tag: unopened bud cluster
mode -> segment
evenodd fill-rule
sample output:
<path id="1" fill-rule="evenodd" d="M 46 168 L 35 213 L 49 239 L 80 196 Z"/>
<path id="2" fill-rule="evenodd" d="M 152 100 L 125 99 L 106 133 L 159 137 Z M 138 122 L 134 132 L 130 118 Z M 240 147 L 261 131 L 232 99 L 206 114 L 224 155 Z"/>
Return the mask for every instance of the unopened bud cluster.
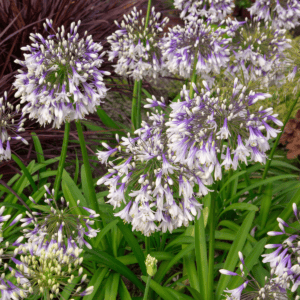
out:
<path id="1" fill-rule="evenodd" d="M 154 257 L 153 257 L 149 254 L 148 253 L 145 263 L 147 270 L 147 274 L 152 277 L 156 274 L 157 270 L 157 264 L 158 260 Z"/>
<path id="2" fill-rule="evenodd" d="M 20 109 L 20 104 L 15 107 L 9 102 L 7 100 L 7 91 L 4 92 L 4 97 L 0 97 L 0 161 L 7 160 L 11 159 L 11 152 L 10 143 L 11 139 L 20 140 L 27 145 L 29 143 L 25 139 L 20 136 L 19 133 L 25 131 L 23 127 L 26 120 L 21 114 Z"/>
<path id="3" fill-rule="evenodd" d="M 158 75 L 165 75 L 166 71 L 157 46 L 157 42 L 160 35 L 168 21 L 168 17 L 161 20 L 161 13 L 156 13 L 154 7 L 152 7 L 148 24 L 145 28 L 145 19 L 142 15 L 142 11 L 137 11 L 135 6 L 130 15 L 124 15 L 124 19 L 119 25 L 117 21 L 115 22 L 119 29 L 114 33 L 108 37 L 108 41 L 111 45 L 111 51 L 109 51 L 109 60 L 118 59 L 114 69 L 116 73 L 122 76 L 130 76 L 137 80 L 145 78 L 157 78 Z"/>
<path id="4" fill-rule="evenodd" d="M 22 48 L 23 51 L 29 51 L 31 54 L 24 54 L 25 61 L 16 60 L 15 62 L 21 65 L 26 70 L 19 70 L 19 74 L 13 84 L 17 90 L 15 97 L 21 97 L 21 102 L 26 104 L 23 108 L 23 114 L 29 114 L 29 119 L 37 119 L 41 125 L 51 124 L 58 129 L 64 122 L 74 120 L 83 119 L 85 115 L 96 111 L 96 107 L 100 105 L 101 99 L 105 97 L 107 90 L 103 82 L 103 75 L 108 75 L 111 73 L 99 70 L 103 60 L 101 58 L 105 53 L 99 54 L 103 47 L 99 44 L 94 42 L 91 35 L 87 37 L 87 31 L 81 40 L 77 32 L 81 22 L 71 24 L 70 33 L 65 32 L 64 26 L 60 27 L 55 31 L 52 25 L 52 21 L 47 19 L 44 25 L 45 29 L 54 32 L 45 38 L 40 34 L 31 33 L 30 37 L 32 44 Z"/>
<path id="5" fill-rule="evenodd" d="M 76 277 L 81 277 L 80 284 L 74 285 L 75 286 L 71 295 L 74 296 L 84 296 L 90 294 L 93 290 L 93 286 L 83 290 L 82 286 L 86 280 L 86 275 L 82 275 L 84 269 L 80 266 L 84 258 L 78 256 L 82 253 L 82 249 L 70 247 L 66 249 L 62 248 L 56 243 L 52 243 L 41 247 L 37 245 L 29 250 L 28 246 L 19 246 L 19 252 L 21 254 L 19 259 L 13 258 L 11 260 L 15 265 L 15 269 L 10 267 L 10 274 L 16 278 L 17 286 L 12 295 L 16 297 L 19 295 L 22 298 L 32 295 L 43 295 L 47 291 L 51 300 L 57 297 L 65 287 L 65 285 L 73 283 L 73 279 Z"/>
<path id="6" fill-rule="evenodd" d="M 1 299 L 16 299 L 29 297 L 31 295 L 38 296 L 49 295 L 50 299 L 56 299 L 61 293 L 65 289 L 66 285 L 70 286 L 72 296 L 84 296 L 93 293 L 93 286 L 87 287 L 87 274 L 84 274 L 81 265 L 84 259 L 79 255 L 84 251 L 75 244 L 70 238 L 67 245 L 58 242 L 53 239 L 49 240 L 41 238 L 37 239 L 26 238 L 26 236 L 21 235 L 11 244 L 7 241 L 3 241 L 2 232 L 3 223 L 10 219 L 10 215 L 3 215 L 5 206 L 0 208 L 0 229 L 1 233 L 0 248 L 0 265 L 4 267 L 0 279 L 0 291 Z M 23 214 L 19 214 L 8 226 L 12 226 L 19 222 Z M 75 284 L 74 279 L 80 277 L 80 282 Z M 43 237 L 42 232 L 39 237 Z M 40 228 L 36 227 L 37 231 Z"/>

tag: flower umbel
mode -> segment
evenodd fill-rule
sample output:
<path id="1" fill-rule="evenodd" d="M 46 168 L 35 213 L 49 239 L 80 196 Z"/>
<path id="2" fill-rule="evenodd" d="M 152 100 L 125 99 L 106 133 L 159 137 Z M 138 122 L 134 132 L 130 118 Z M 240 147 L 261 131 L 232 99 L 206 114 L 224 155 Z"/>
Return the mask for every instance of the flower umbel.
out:
<path id="1" fill-rule="evenodd" d="M 200 216 L 200 210 L 202 206 L 197 200 L 193 187 L 197 185 L 198 189 L 197 196 L 206 195 L 209 191 L 205 185 L 213 183 L 209 169 L 205 166 L 191 167 L 187 164 L 183 164 L 181 159 L 175 162 L 176 157 L 174 151 L 168 148 L 166 135 L 165 114 L 157 111 L 148 117 L 152 121 L 152 125 L 142 121 L 142 127 L 135 132 L 139 136 L 132 138 L 129 134 L 127 138 L 123 137 L 119 146 L 112 148 L 105 144 L 102 145 L 109 150 L 98 152 L 98 157 L 102 163 L 107 163 L 108 156 L 113 155 L 118 164 L 110 163 L 109 174 L 99 180 L 98 184 L 104 184 L 109 186 L 108 202 L 116 209 L 124 203 L 126 207 L 114 215 L 132 224 L 134 230 L 141 231 L 144 235 L 149 236 L 155 231 L 170 232 L 183 225 L 188 226 L 189 222 Z M 152 103 L 145 106 L 164 106 L 164 100 L 158 101 L 154 98 L 147 100 Z"/>
<path id="2" fill-rule="evenodd" d="M 12 258 L 12 262 L 15 264 L 15 268 L 9 267 L 11 275 L 16 278 L 17 286 L 12 286 L 10 281 L 2 279 L 2 283 L 4 286 L 11 287 L 12 293 L 15 297 L 19 295 L 23 298 L 28 295 L 49 295 L 50 299 L 58 296 L 66 287 L 66 285 L 71 284 L 75 276 L 81 278 L 79 284 L 70 285 L 68 288 L 72 290 L 71 295 L 74 296 L 83 296 L 88 295 L 93 292 L 93 287 L 89 287 L 84 290 L 82 286 L 86 280 L 87 275 L 83 275 L 83 268 L 80 266 L 83 260 L 83 258 L 79 256 L 82 250 L 77 247 L 70 247 L 66 248 L 60 247 L 58 243 L 51 242 L 50 244 L 44 245 L 41 249 L 37 246 L 29 251 L 26 247 L 19 246 L 20 252 L 21 252 L 20 259 Z"/>
<path id="3" fill-rule="evenodd" d="M 225 170 L 231 168 L 236 169 L 238 165 L 238 161 L 244 161 L 247 165 L 247 157 L 251 154 L 251 160 L 258 162 L 265 163 L 266 157 L 265 153 L 269 148 L 268 139 L 271 137 L 276 137 L 279 131 L 274 129 L 266 123 L 271 120 L 281 127 L 282 123 L 276 119 L 277 115 L 273 115 L 273 108 L 269 108 L 265 109 L 261 106 L 258 111 L 251 111 L 251 106 L 258 101 L 272 96 L 266 93 L 256 93 L 252 91 L 248 91 L 246 86 L 240 85 L 237 77 L 234 81 L 233 86 L 210 89 L 207 82 L 203 81 L 204 88 L 199 89 L 193 83 L 194 95 L 193 99 L 189 97 L 189 92 L 185 86 L 181 92 L 181 101 L 170 104 L 172 110 L 169 121 L 165 124 L 169 127 L 167 130 L 169 141 L 169 146 L 176 154 L 175 162 L 181 161 L 185 163 L 189 162 L 190 167 L 199 165 L 199 163 L 215 170 L 215 179 L 221 179 L 220 164 L 225 166 Z M 217 159 L 217 153 L 225 151 L 227 152 L 221 156 L 222 162 Z M 227 147 L 222 147 L 223 141 L 227 141 Z M 262 130 L 266 130 L 267 136 L 262 135 Z"/>
<path id="4" fill-rule="evenodd" d="M 69 202 L 65 202 L 64 198 L 61 198 L 59 204 L 54 197 L 54 190 L 50 191 L 47 186 L 44 186 L 48 194 L 45 194 L 45 201 L 46 206 L 36 205 L 35 208 L 39 209 L 39 211 L 33 211 L 32 214 L 26 211 L 27 217 L 21 219 L 22 227 L 25 227 L 29 225 L 33 225 L 34 229 L 25 228 L 23 231 L 25 237 L 29 239 L 30 242 L 39 244 L 40 243 L 49 242 L 53 240 L 60 245 L 65 244 L 65 240 L 73 244 L 78 244 L 80 248 L 84 245 L 91 249 L 91 245 L 84 239 L 87 237 L 91 238 L 96 237 L 99 230 L 91 227 L 94 223 L 93 219 L 99 216 L 96 212 L 91 209 L 85 207 L 81 207 L 90 215 L 78 215 L 72 212 L 75 208 L 69 208 Z M 34 199 L 30 197 L 30 200 L 35 203 Z M 79 199 L 76 204 L 79 205 Z"/>
<path id="5" fill-rule="evenodd" d="M 119 25 L 117 21 L 115 22 L 119 29 L 114 33 L 108 37 L 108 41 L 111 45 L 111 50 L 109 53 L 109 60 L 118 59 L 115 68 L 115 72 L 122 76 L 128 75 L 137 80 L 142 79 L 146 77 L 150 78 L 157 78 L 158 75 L 164 75 L 166 70 L 157 47 L 157 41 L 160 34 L 168 21 L 168 17 L 160 21 L 161 13 L 156 13 L 154 7 L 152 7 L 148 26 L 145 30 L 145 18 L 142 18 L 142 11 L 137 11 L 135 6 L 130 15 L 124 15 L 124 19 Z"/>
<path id="6" fill-rule="evenodd" d="M 19 111 L 20 109 L 20 105 L 17 105 L 15 109 L 12 104 L 7 101 L 7 93 L 5 90 L 4 95 L 4 99 L 2 96 L 0 99 L 0 161 L 7 160 L 11 159 L 11 154 L 10 141 L 13 139 L 17 140 L 21 140 L 24 144 L 28 145 L 27 141 L 18 134 L 26 130 L 23 128 L 25 120 Z"/>
<path id="7" fill-rule="evenodd" d="M 22 48 L 23 51 L 29 51 L 31 54 L 24 54 L 25 61 L 16 60 L 15 62 L 19 64 L 27 70 L 20 70 L 13 84 L 17 90 L 15 97 L 21 96 L 21 103 L 26 103 L 23 109 L 23 114 L 29 114 L 29 119 L 37 119 L 40 125 L 53 124 L 53 127 L 59 128 L 64 122 L 81 119 L 86 115 L 94 112 L 106 95 L 107 89 L 103 82 L 103 75 L 108 75 L 111 73 L 99 70 L 103 60 L 101 58 L 106 52 L 99 53 L 103 48 L 100 43 L 94 43 L 91 36 L 86 36 L 88 32 L 85 32 L 84 38 L 79 39 L 78 28 L 81 22 L 71 24 L 70 33 L 66 34 L 64 26 L 60 27 L 55 31 L 52 25 L 52 21 L 47 19 L 44 25 L 45 29 L 54 32 L 45 38 L 40 34 L 31 34 L 30 38 L 34 43 Z"/>

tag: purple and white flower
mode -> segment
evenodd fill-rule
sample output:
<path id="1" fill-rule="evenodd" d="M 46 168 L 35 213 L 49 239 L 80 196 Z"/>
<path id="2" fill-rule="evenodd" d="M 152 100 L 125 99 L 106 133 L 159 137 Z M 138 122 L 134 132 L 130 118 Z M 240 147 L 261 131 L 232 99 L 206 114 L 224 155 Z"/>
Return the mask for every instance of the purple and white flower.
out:
<path id="1" fill-rule="evenodd" d="M 115 215 L 132 224 L 133 230 L 141 231 L 144 235 L 149 236 L 155 231 L 170 232 L 182 225 L 186 226 L 197 217 L 199 217 L 202 205 L 196 199 L 196 195 L 193 189 L 197 184 L 198 196 L 206 195 L 210 190 L 205 186 L 212 183 L 211 172 L 205 165 L 194 166 L 190 167 L 181 161 L 175 161 L 175 152 L 168 148 L 168 141 L 166 135 L 165 112 L 148 114 L 151 124 L 142 121 L 142 127 L 135 131 L 137 137 L 124 137 L 116 148 L 118 151 L 113 156 L 114 162 L 110 161 L 111 168 L 108 172 L 112 175 L 99 179 L 98 184 L 104 184 L 109 186 L 108 203 L 114 206 L 114 209 L 121 208 Z M 163 98 L 159 104 L 154 96 L 149 102 L 156 106 L 165 107 Z M 98 157 L 102 163 L 107 163 L 107 155 L 100 151 Z M 173 186 L 178 186 L 178 194 Z"/>
<path id="2" fill-rule="evenodd" d="M 7 160 L 11 159 L 11 151 L 10 142 L 12 139 L 17 140 L 21 140 L 24 144 L 28 145 L 27 141 L 18 134 L 26 130 L 23 127 L 26 120 L 21 114 L 20 109 L 20 105 L 17 105 L 15 109 L 11 103 L 7 101 L 7 93 L 5 90 L 4 95 L 4 99 L 2 96 L 0 99 L 0 161 Z"/>
<path id="3" fill-rule="evenodd" d="M 196 74 L 207 75 L 214 73 L 219 73 L 221 68 L 222 68 L 228 65 L 230 52 L 226 45 L 230 42 L 230 39 L 224 39 L 218 30 L 215 31 L 210 25 L 205 23 L 201 18 L 195 22 L 191 22 L 185 21 L 185 27 L 178 25 L 169 30 L 169 33 L 160 40 L 159 44 L 164 60 L 169 71 L 174 74 L 178 74 L 185 78 L 190 78 L 193 71 L 194 65 L 196 62 Z"/>
<path id="4" fill-rule="evenodd" d="M 297 0 L 282 0 L 284 1 L 276 0 L 256 0 L 250 8 L 248 9 L 252 17 L 254 15 L 258 17 L 259 20 L 264 20 L 265 22 L 272 21 L 272 26 L 279 29 L 282 28 L 289 30 L 299 25 L 300 13 L 300 2 Z"/>
<path id="5" fill-rule="evenodd" d="M 40 34 L 31 34 L 30 38 L 34 43 L 22 48 L 23 51 L 29 51 L 31 54 L 24 54 L 25 61 L 16 60 L 15 62 L 21 65 L 26 70 L 19 70 L 19 74 L 13 84 L 17 90 L 15 94 L 16 98 L 21 96 L 21 103 L 27 103 L 23 108 L 23 114 L 29 114 L 29 119 L 36 119 L 42 125 L 51 124 L 58 129 L 64 122 L 74 120 L 83 119 L 87 114 L 95 112 L 97 107 L 101 104 L 101 100 L 106 96 L 107 90 L 103 81 L 104 75 L 110 75 L 110 73 L 99 69 L 103 61 L 102 57 L 106 52 L 99 53 L 103 48 L 100 43 L 93 42 L 91 35 L 87 36 L 87 31 L 81 40 L 77 32 L 81 22 L 71 24 L 70 33 L 66 34 L 64 26 L 57 28 L 56 32 L 52 25 L 52 21 L 47 19 L 44 25 L 45 29 L 54 32 L 45 38 Z"/>
<path id="6" fill-rule="evenodd" d="M 94 219 L 100 216 L 93 210 L 82 206 L 83 211 L 85 211 L 89 214 L 77 215 L 71 211 L 75 208 L 70 208 L 69 202 L 65 202 L 63 196 L 60 200 L 61 206 L 57 202 L 54 197 L 54 190 L 50 191 L 46 185 L 45 186 L 46 192 L 44 201 L 46 205 L 43 210 L 30 212 L 26 211 L 26 217 L 21 219 L 22 224 L 21 227 L 25 227 L 23 230 L 24 235 L 30 242 L 35 243 L 41 242 L 42 243 L 51 242 L 55 241 L 61 246 L 71 241 L 80 247 L 84 245 L 91 249 L 91 245 L 86 241 L 86 237 L 91 238 L 96 237 L 99 230 L 91 227 L 94 223 Z M 79 199 L 76 204 L 79 205 Z M 30 201 L 34 201 L 31 197 Z"/>
<path id="7" fill-rule="evenodd" d="M 185 86 L 181 92 L 181 101 L 169 105 L 172 109 L 169 121 L 165 124 L 169 127 L 167 130 L 170 149 L 176 153 L 176 157 L 174 162 L 181 162 L 188 163 L 189 167 L 203 164 L 212 169 L 217 168 L 218 175 L 215 177 L 220 178 L 219 164 L 224 165 L 226 169 L 232 168 L 236 169 L 239 161 L 247 163 L 247 159 L 250 155 L 250 160 L 257 161 L 264 163 L 266 159 L 265 152 L 269 149 L 268 138 L 276 136 L 278 132 L 265 122 L 277 120 L 275 116 L 272 116 L 273 112 L 272 108 L 265 109 L 261 106 L 258 111 L 251 111 L 251 106 L 258 101 L 269 98 L 271 95 L 267 93 L 256 93 L 252 91 L 247 91 L 247 87 L 238 83 L 237 77 L 233 83 L 232 91 L 227 87 L 210 89 L 205 81 L 203 84 L 204 88 L 199 89 L 193 83 L 194 97 L 190 98 L 189 93 Z M 218 159 L 216 154 L 226 149 L 226 155 L 221 155 L 221 162 Z M 227 142 L 227 147 L 221 147 L 223 141 Z M 262 134 L 261 130 L 267 130 L 267 136 Z M 277 124 L 283 125 L 280 121 Z M 233 161 L 231 155 L 234 154 Z"/>
<path id="8" fill-rule="evenodd" d="M 117 31 L 107 38 L 108 41 L 111 45 L 111 51 L 108 52 L 110 62 L 117 58 L 117 62 L 115 66 L 115 72 L 122 76 L 131 76 L 136 80 L 140 80 L 146 77 L 150 79 L 152 78 L 156 78 L 160 75 L 166 75 L 167 71 L 158 48 L 157 43 L 159 36 L 168 22 L 168 18 L 161 19 L 161 13 L 156 13 L 154 7 L 152 7 L 147 28 L 145 28 L 145 19 L 142 15 L 142 11 L 137 11 L 135 6 L 130 15 L 124 15 L 124 20 L 119 24 L 116 20 L 115 23 L 118 27 Z"/>
<path id="9" fill-rule="evenodd" d="M 187 14 L 187 18 L 193 16 L 201 17 L 203 16 L 209 19 L 213 22 L 217 22 L 222 20 L 232 13 L 235 6 L 234 1 L 230 0 L 210 0 L 207 2 L 202 0 L 198 1 L 192 0 L 175 0 L 174 3 L 175 8 L 181 10 L 180 18 L 184 18 Z"/>

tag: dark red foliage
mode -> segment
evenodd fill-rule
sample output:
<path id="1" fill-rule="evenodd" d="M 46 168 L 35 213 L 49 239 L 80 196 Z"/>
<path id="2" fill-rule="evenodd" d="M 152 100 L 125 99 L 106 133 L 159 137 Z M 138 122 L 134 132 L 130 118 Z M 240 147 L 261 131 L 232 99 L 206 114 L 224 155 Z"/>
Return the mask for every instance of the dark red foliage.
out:
<path id="1" fill-rule="evenodd" d="M 294 119 L 290 119 L 286 125 L 283 133 L 280 139 L 280 143 L 286 145 L 286 149 L 288 149 L 287 158 L 290 159 L 295 159 L 299 154 L 300 156 L 300 110 L 298 110 L 296 115 Z"/>

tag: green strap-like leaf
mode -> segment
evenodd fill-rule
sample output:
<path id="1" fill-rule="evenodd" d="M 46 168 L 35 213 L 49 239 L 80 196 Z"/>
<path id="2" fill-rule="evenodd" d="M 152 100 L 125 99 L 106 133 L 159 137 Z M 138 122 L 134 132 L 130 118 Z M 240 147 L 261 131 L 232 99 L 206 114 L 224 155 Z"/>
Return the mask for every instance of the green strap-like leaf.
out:
<path id="1" fill-rule="evenodd" d="M 121 300 L 132 300 L 132 299 L 128 290 L 125 284 L 122 279 L 120 279 L 119 290 L 119 295 Z"/>
<path id="2" fill-rule="evenodd" d="M 122 233 L 129 246 L 130 246 L 133 252 L 136 257 L 141 270 L 143 275 L 147 275 L 147 273 L 145 263 L 145 257 L 143 251 L 142 251 L 138 242 L 131 230 L 123 222 L 119 222 L 117 225 L 120 230 Z"/>
<path id="3" fill-rule="evenodd" d="M 163 279 L 165 275 L 170 269 L 173 265 L 174 265 L 187 254 L 195 248 L 195 244 L 194 243 L 189 245 L 188 246 L 180 251 L 168 264 L 162 271 L 161 273 L 156 279 L 156 280 L 159 284 Z"/>
<path id="4" fill-rule="evenodd" d="M 34 192 L 35 192 L 37 191 L 37 187 L 31 175 L 26 167 L 22 162 L 16 155 L 12 154 L 11 156 L 14 161 L 16 162 L 23 172 L 25 176 L 26 176 L 30 183 L 31 187 L 32 187 Z"/>
<path id="5" fill-rule="evenodd" d="M 235 204 L 230 205 L 223 210 L 222 211 L 220 215 L 220 216 L 224 214 L 226 212 L 230 210 L 245 210 L 254 211 L 258 211 L 258 207 L 252 204 L 248 203 L 233 203 Z"/>
<path id="6" fill-rule="evenodd" d="M 140 290 L 144 291 L 145 288 L 141 281 L 138 279 L 134 273 L 118 260 L 112 256 L 105 252 L 97 250 L 97 251 L 90 249 L 86 250 L 85 253 L 92 255 L 91 261 L 92 259 L 96 262 L 106 266 L 112 269 L 118 273 L 124 276 L 137 286 Z"/>
<path id="7" fill-rule="evenodd" d="M 289 179 L 298 177 L 298 175 L 287 174 L 285 175 L 275 176 L 264 180 L 260 180 L 252 185 L 245 188 L 234 196 L 228 200 L 227 199 L 226 204 L 233 202 L 236 198 L 238 198 L 244 194 L 246 192 L 258 187 L 275 181 L 279 181 L 285 179 Z"/>
<path id="8" fill-rule="evenodd" d="M 270 210 L 271 205 L 272 201 L 272 183 L 269 183 L 264 190 L 264 192 L 261 201 L 261 205 L 260 209 L 259 220 L 260 228 L 264 228 L 264 227 L 266 224 Z"/>
<path id="9" fill-rule="evenodd" d="M 89 283 L 88 287 L 93 286 L 94 288 L 93 292 L 89 295 L 84 296 L 83 299 L 84 300 L 92 300 L 97 294 L 97 292 L 102 282 L 109 270 L 108 268 L 98 268 L 95 273 L 91 279 Z"/>
<path id="10" fill-rule="evenodd" d="M 238 256 L 238 252 L 242 250 L 247 238 L 247 234 L 250 232 L 255 215 L 255 212 L 251 211 L 247 216 L 243 222 L 239 230 L 236 235 L 236 237 L 227 256 L 226 260 L 222 268 L 230 271 L 234 270 L 239 258 Z M 230 281 L 230 276 L 229 276 L 222 274 L 218 283 L 217 289 L 216 292 L 216 300 L 220 299 L 223 292 L 227 286 L 229 281 Z"/>
<path id="11" fill-rule="evenodd" d="M 246 277 L 250 270 L 252 270 L 253 266 L 257 263 L 259 258 L 264 251 L 264 247 L 267 241 L 267 238 L 263 238 L 263 239 L 256 243 L 251 252 L 245 259 L 245 265 L 244 272 Z M 231 278 L 228 288 L 231 289 L 235 288 L 239 286 L 243 283 L 244 280 L 240 277 L 239 276 L 235 276 Z M 240 271 L 237 271 L 238 274 L 240 274 Z"/>

